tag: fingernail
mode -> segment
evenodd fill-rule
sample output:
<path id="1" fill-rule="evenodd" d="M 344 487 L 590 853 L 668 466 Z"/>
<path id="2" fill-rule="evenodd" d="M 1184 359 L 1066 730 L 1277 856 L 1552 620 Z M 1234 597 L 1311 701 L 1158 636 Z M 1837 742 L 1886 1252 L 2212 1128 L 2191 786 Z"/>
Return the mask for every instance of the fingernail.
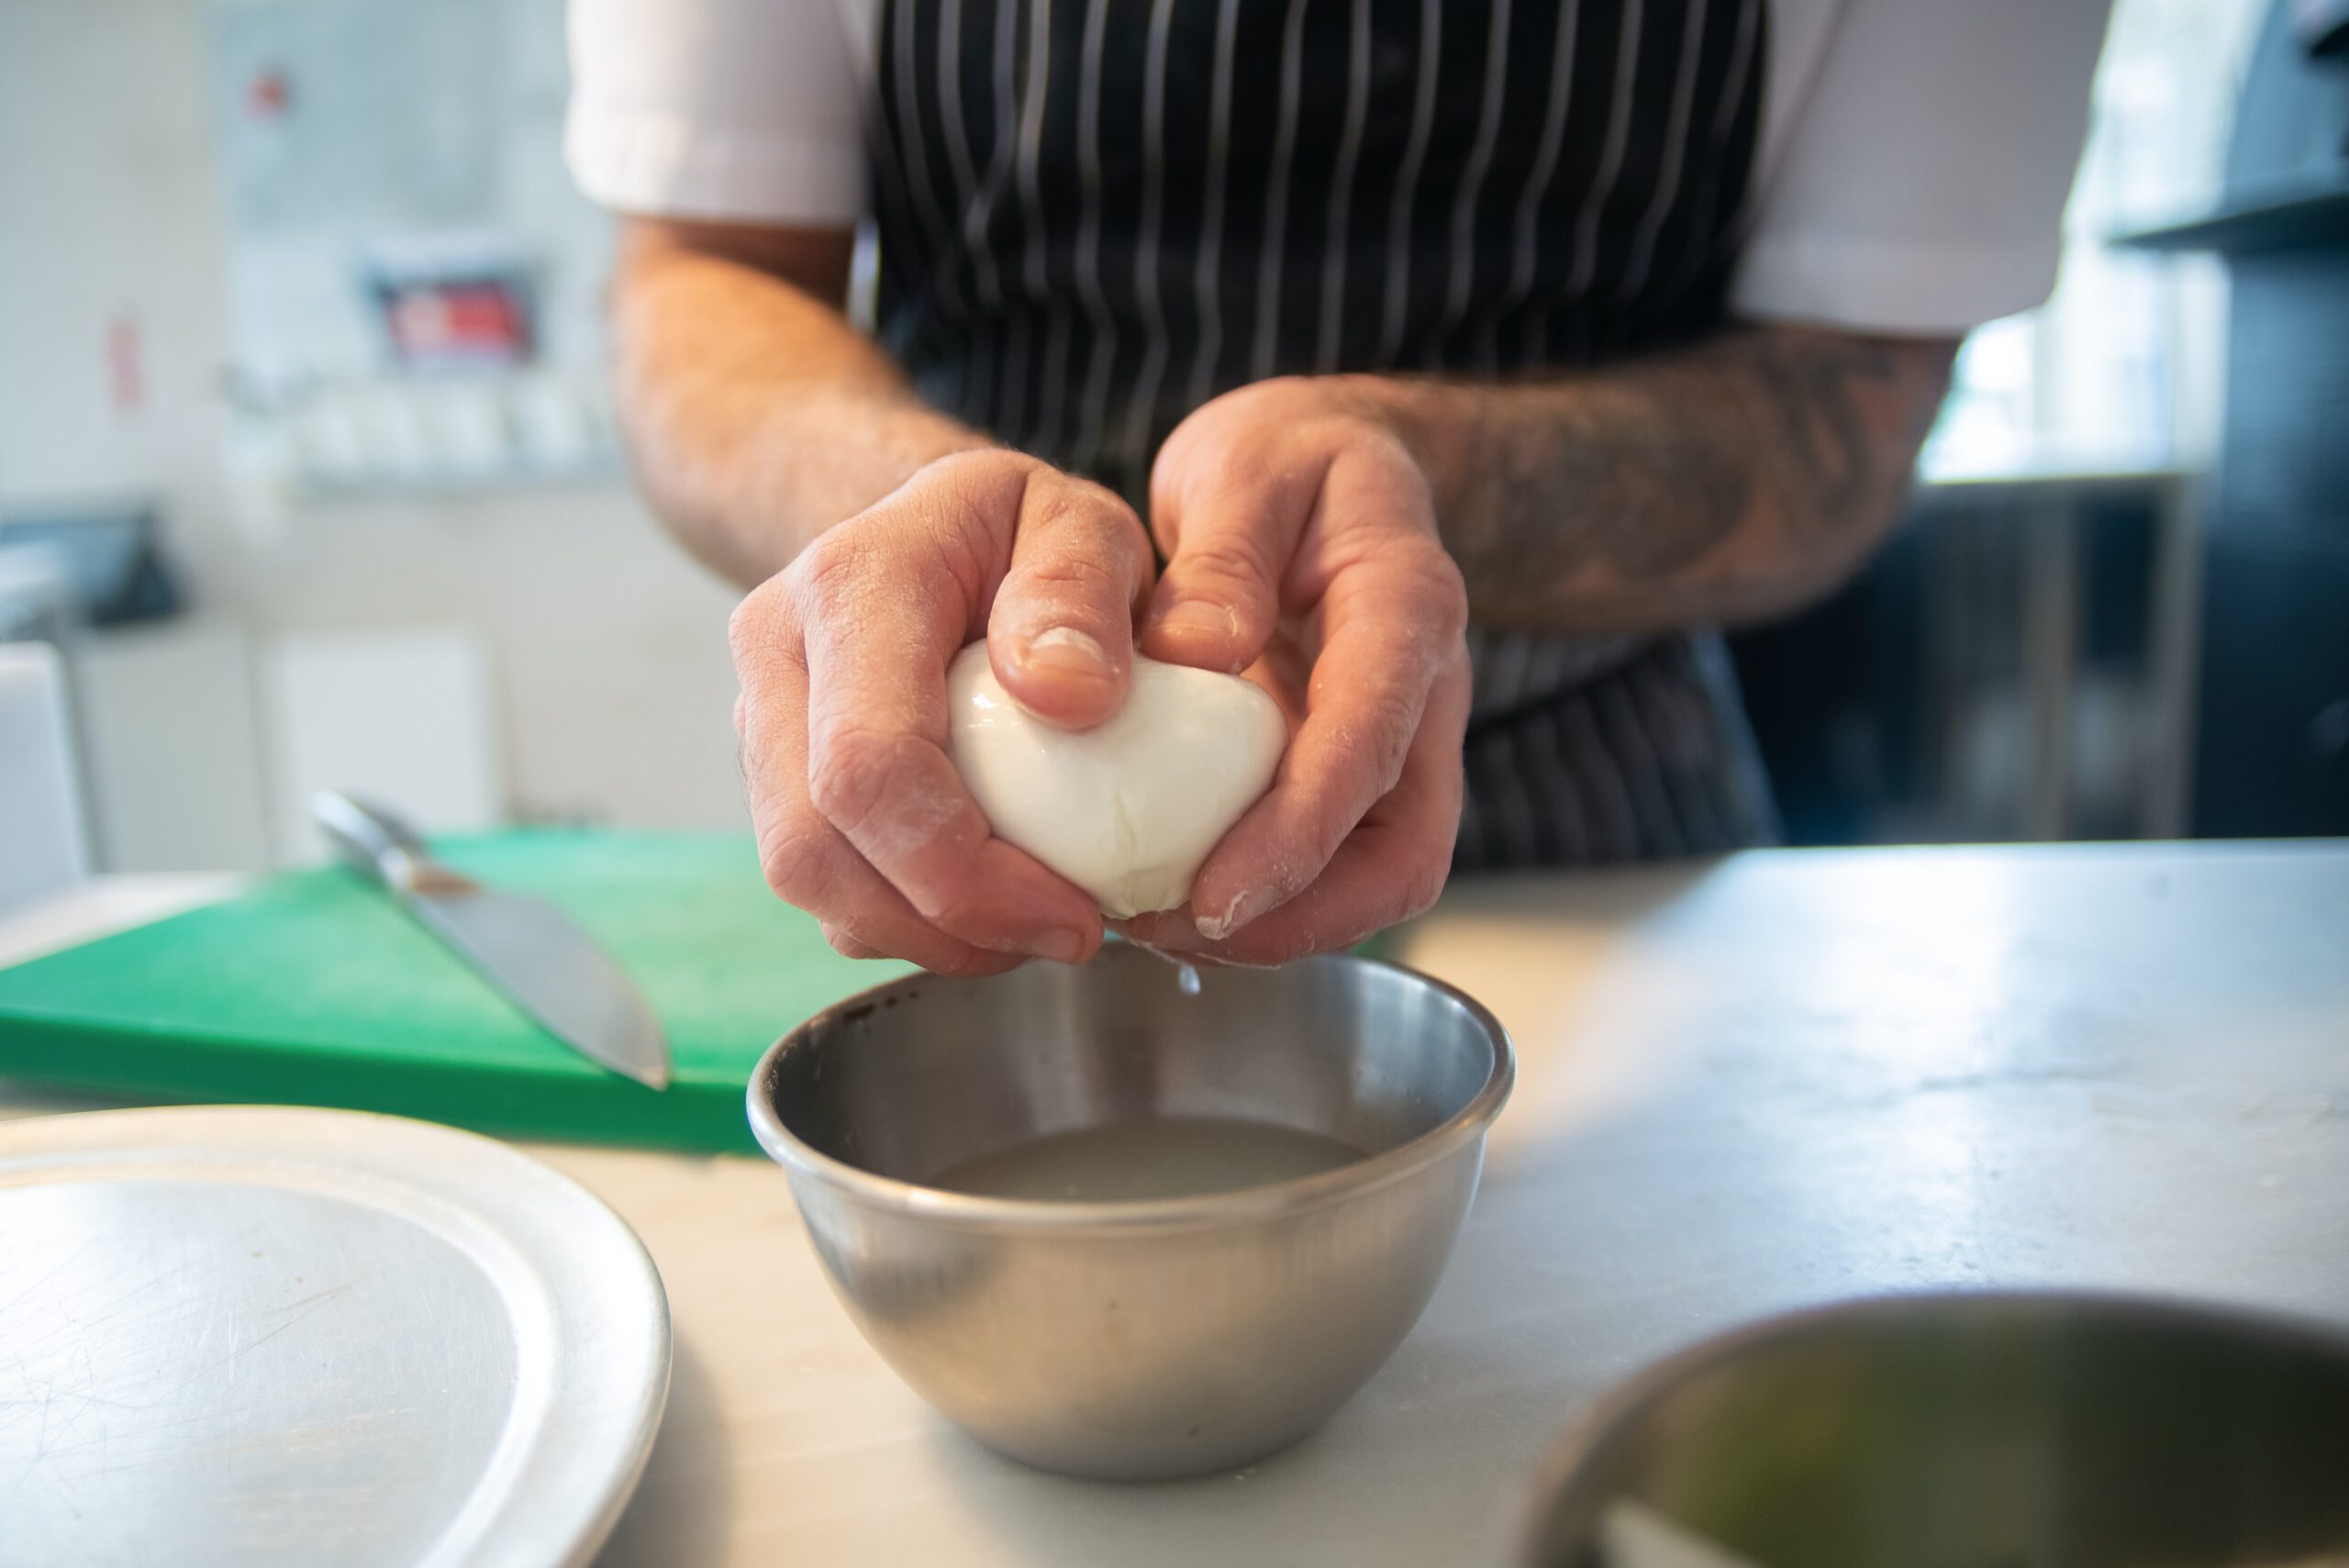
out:
<path id="1" fill-rule="evenodd" d="M 1087 943 L 1084 933 L 1067 929 L 1056 929 L 1041 933 L 1029 944 L 1029 951 L 1037 956 L 1065 964 L 1074 964 L 1082 961 Z"/>
<path id="2" fill-rule="evenodd" d="M 1026 662 L 1039 671 L 1097 679 L 1108 674 L 1111 666 L 1108 655 L 1099 641 L 1086 632 L 1072 627 L 1054 626 L 1037 633 L 1026 645 Z"/>
<path id="3" fill-rule="evenodd" d="M 1244 892 L 1233 899 L 1221 917 L 1198 916 L 1194 919 L 1201 935 L 1211 940 L 1221 941 L 1264 913 L 1273 904 L 1273 894 L 1268 890 L 1260 888 Z"/>

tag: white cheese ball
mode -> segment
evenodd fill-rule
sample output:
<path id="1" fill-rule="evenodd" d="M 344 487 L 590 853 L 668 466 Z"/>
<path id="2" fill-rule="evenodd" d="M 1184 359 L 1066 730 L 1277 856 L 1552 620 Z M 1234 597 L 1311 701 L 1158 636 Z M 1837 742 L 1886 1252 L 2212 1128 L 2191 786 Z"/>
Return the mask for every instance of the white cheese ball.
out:
<path id="1" fill-rule="evenodd" d="M 1109 720 L 1090 731 L 1072 732 L 1046 724 L 1021 709 L 996 680 L 984 641 L 963 648 L 949 669 L 950 756 L 996 834 L 1092 895 L 1105 914 L 1117 917 L 1176 907 L 1188 899 L 1194 877 L 1214 846 L 1271 783 L 1287 740 L 1285 718 L 1269 695 L 1244 678 L 1137 657 L 1125 703 Z"/>

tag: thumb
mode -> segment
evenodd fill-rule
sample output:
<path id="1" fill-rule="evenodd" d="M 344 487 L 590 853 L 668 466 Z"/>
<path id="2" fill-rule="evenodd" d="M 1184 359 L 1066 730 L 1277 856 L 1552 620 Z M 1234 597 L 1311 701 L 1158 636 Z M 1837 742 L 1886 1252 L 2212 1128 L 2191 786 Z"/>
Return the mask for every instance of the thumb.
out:
<path id="1" fill-rule="evenodd" d="M 1049 471 L 1031 476 L 1023 500 L 1011 562 L 992 605 L 987 631 L 992 669 L 1012 698 L 1034 717 L 1063 728 L 1085 729 L 1102 723 L 1119 710 L 1131 676 L 1134 610 L 1149 589 L 1154 562 L 1146 536 L 1130 507 L 1100 487 Z"/>
<path id="2" fill-rule="evenodd" d="M 1223 489 L 1210 500 L 1183 507 L 1179 515 L 1163 502 L 1157 508 L 1162 528 L 1174 539 L 1172 554 L 1145 615 L 1141 639 L 1141 651 L 1162 661 L 1235 673 L 1255 662 L 1271 639 L 1279 613 L 1278 582 L 1299 529 L 1280 516 L 1288 509 L 1274 490 Z"/>

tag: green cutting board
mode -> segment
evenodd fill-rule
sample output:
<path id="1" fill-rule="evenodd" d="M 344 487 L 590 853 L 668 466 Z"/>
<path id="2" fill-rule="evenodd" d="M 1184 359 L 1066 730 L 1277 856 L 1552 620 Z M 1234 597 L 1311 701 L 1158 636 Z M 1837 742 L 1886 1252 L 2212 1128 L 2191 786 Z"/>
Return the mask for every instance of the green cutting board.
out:
<path id="1" fill-rule="evenodd" d="M 742 1098 L 754 1061 L 778 1035 L 834 1000 L 910 972 L 904 964 L 844 960 L 828 947 L 812 918 L 779 902 L 763 885 L 751 840 L 743 836 L 529 830 L 437 842 L 449 862 L 490 884 L 547 897 L 609 949 L 640 984 L 666 1030 L 674 1058 L 674 1083 L 656 1093 L 586 1062 L 545 1033 L 364 879 L 340 869 L 282 874 L 236 898 L 0 971 L 0 1076 L 149 1098 L 329 1105 L 408 1115 L 496 1132 L 711 1151 L 751 1149 Z"/>

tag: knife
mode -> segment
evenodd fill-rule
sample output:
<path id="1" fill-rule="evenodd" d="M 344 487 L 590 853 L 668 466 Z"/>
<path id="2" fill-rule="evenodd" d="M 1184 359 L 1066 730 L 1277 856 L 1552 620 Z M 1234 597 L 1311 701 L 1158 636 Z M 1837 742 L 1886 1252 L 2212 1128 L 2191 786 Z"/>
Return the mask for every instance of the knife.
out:
<path id="1" fill-rule="evenodd" d="M 342 860 L 380 882 L 417 919 L 557 1038 L 589 1059 L 659 1091 L 670 1082 L 670 1052 L 657 1019 L 627 973 L 562 911 L 539 898 L 486 888 L 436 861 L 419 837 L 392 812 L 345 794 L 324 791 L 311 797 L 311 814 Z"/>

